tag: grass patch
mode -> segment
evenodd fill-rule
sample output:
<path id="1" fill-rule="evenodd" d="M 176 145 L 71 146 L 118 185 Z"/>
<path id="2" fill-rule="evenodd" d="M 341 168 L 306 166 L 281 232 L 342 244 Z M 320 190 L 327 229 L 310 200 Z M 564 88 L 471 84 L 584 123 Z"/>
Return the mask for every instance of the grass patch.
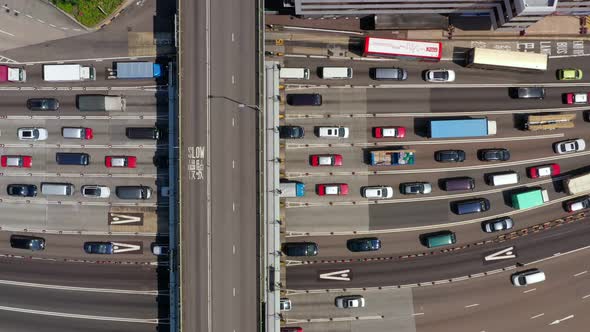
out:
<path id="1" fill-rule="evenodd" d="M 114 12 L 114 11 L 124 0 L 51 0 L 57 7 L 76 18 L 79 22 L 88 27 L 93 27 Z"/>

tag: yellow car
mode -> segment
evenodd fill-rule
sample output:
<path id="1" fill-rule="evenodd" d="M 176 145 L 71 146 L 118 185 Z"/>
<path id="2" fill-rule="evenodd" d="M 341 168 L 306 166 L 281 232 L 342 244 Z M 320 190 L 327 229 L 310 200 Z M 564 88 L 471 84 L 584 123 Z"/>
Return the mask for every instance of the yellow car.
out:
<path id="1" fill-rule="evenodd" d="M 583 76 L 583 73 L 581 69 L 562 69 L 558 70 L 558 79 L 561 80 L 581 80 Z"/>

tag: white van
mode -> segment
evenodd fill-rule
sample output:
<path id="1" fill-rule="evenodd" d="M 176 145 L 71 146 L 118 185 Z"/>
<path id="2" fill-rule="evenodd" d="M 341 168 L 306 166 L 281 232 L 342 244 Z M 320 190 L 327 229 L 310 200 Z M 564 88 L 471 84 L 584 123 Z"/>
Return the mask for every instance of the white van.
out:
<path id="1" fill-rule="evenodd" d="M 280 68 L 279 77 L 281 79 L 303 79 L 308 80 L 310 77 L 310 70 L 307 68 Z"/>
<path id="2" fill-rule="evenodd" d="M 507 171 L 509 172 L 505 172 L 488 174 L 487 178 L 488 180 L 488 184 L 492 186 L 500 186 L 504 185 L 517 184 L 519 181 L 519 174 L 513 171 Z"/>
<path id="3" fill-rule="evenodd" d="M 320 70 L 320 76 L 324 79 L 351 79 L 353 76 L 353 72 L 352 68 L 348 67 L 322 67 Z"/>

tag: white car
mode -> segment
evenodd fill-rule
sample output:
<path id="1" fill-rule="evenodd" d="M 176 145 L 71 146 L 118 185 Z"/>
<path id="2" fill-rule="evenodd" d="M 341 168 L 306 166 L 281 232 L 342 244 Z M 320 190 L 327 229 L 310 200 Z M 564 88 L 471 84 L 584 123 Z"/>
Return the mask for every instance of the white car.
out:
<path id="1" fill-rule="evenodd" d="M 17 132 L 19 140 L 23 140 L 40 141 L 46 140 L 48 137 L 48 131 L 44 128 L 33 127 L 29 127 L 27 128 L 19 128 Z"/>
<path id="2" fill-rule="evenodd" d="M 389 186 L 368 186 L 363 188 L 362 192 L 362 196 L 366 198 L 381 199 L 392 198 L 393 196 L 393 188 Z"/>
<path id="3" fill-rule="evenodd" d="M 349 128 L 345 127 L 319 127 L 318 132 L 318 136 L 322 138 L 347 138 L 349 135 Z"/>
<path id="4" fill-rule="evenodd" d="M 585 150 L 586 144 L 585 146 L 585 141 L 582 139 L 571 139 L 573 140 L 568 140 L 555 143 L 554 144 L 554 151 L 559 154 L 563 154 L 581 151 Z"/>
<path id="5" fill-rule="evenodd" d="M 106 198 L 110 197 L 110 188 L 106 186 L 94 185 L 85 185 L 81 187 L 81 192 L 84 197 Z"/>
<path id="6" fill-rule="evenodd" d="M 425 75 L 425 77 L 426 81 L 431 82 L 453 82 L 455 79 L 455 73 L 453 70 L 441 69 L 436 69 L 434 70 L 428 70 Z"/>
<path id="7" fill-rule="evenodd" d="M 541 282 L 546 279 L 545 273 L 537 269 L 532 269 L 530 270 L 523 271 L 512 274 L 511 278 L 513 285 L 518 287 L 521 286 L 526 286 L 532 284 Z"/>
<path id="8" fill-rule="evenodd" d="M 342 296 L 336 297 L 335 302 L 336 307 L 345 309 L 350 308 L 358 308 L 365 307 L 365 299 L 360 295 L 344 295 L 346 296 Z"/>
<path id="9" fill-rule="evenodd" d="M 152 253 L 157 256 L 163 256 L 168 255 L 168 245 L 164 244 L 154 244 L 152 247 Z"/>

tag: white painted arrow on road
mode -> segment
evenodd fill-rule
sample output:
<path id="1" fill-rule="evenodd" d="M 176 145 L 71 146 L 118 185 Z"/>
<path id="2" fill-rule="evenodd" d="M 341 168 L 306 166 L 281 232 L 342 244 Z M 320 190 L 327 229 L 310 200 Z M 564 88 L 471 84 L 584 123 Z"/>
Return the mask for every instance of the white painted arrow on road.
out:
<path id="1" fill-rule="evenodd" d="M 574 317 L 574 315 L 570 315 L 566 317 L 561 319 L 556 320 L 550 323 L 549 325 L 555 325 L 561 323 L 563 321 L 570 319 Z"/>
<path id="2" fill-rule="evenodd" d="M 346 269 L 348 270 L 343 270 L 325 273 L 320 274 L 319 278 L 321 279 L 325 279 L 343 281 L 349 281 L 351 280 L 350 275 L 350 269 Z"/>
<path id="3" fill-rule="evenodd" d="M 485 256 L 484 260 L 487 261 L 499 260 L 516 258 L 516 256 L 514 250 L 514 246 L 513 246 L 501 250 L 492 254 Z"/>
<path id="4" fill-rule="evenodd" d="M 136 245 L 125 243 L 117 243 L 113 242 L 114 248 L 114 253 L 120 253 L 133 251 L 137 251 L 141 250 L 141 246 L 140 245 Z"/>

